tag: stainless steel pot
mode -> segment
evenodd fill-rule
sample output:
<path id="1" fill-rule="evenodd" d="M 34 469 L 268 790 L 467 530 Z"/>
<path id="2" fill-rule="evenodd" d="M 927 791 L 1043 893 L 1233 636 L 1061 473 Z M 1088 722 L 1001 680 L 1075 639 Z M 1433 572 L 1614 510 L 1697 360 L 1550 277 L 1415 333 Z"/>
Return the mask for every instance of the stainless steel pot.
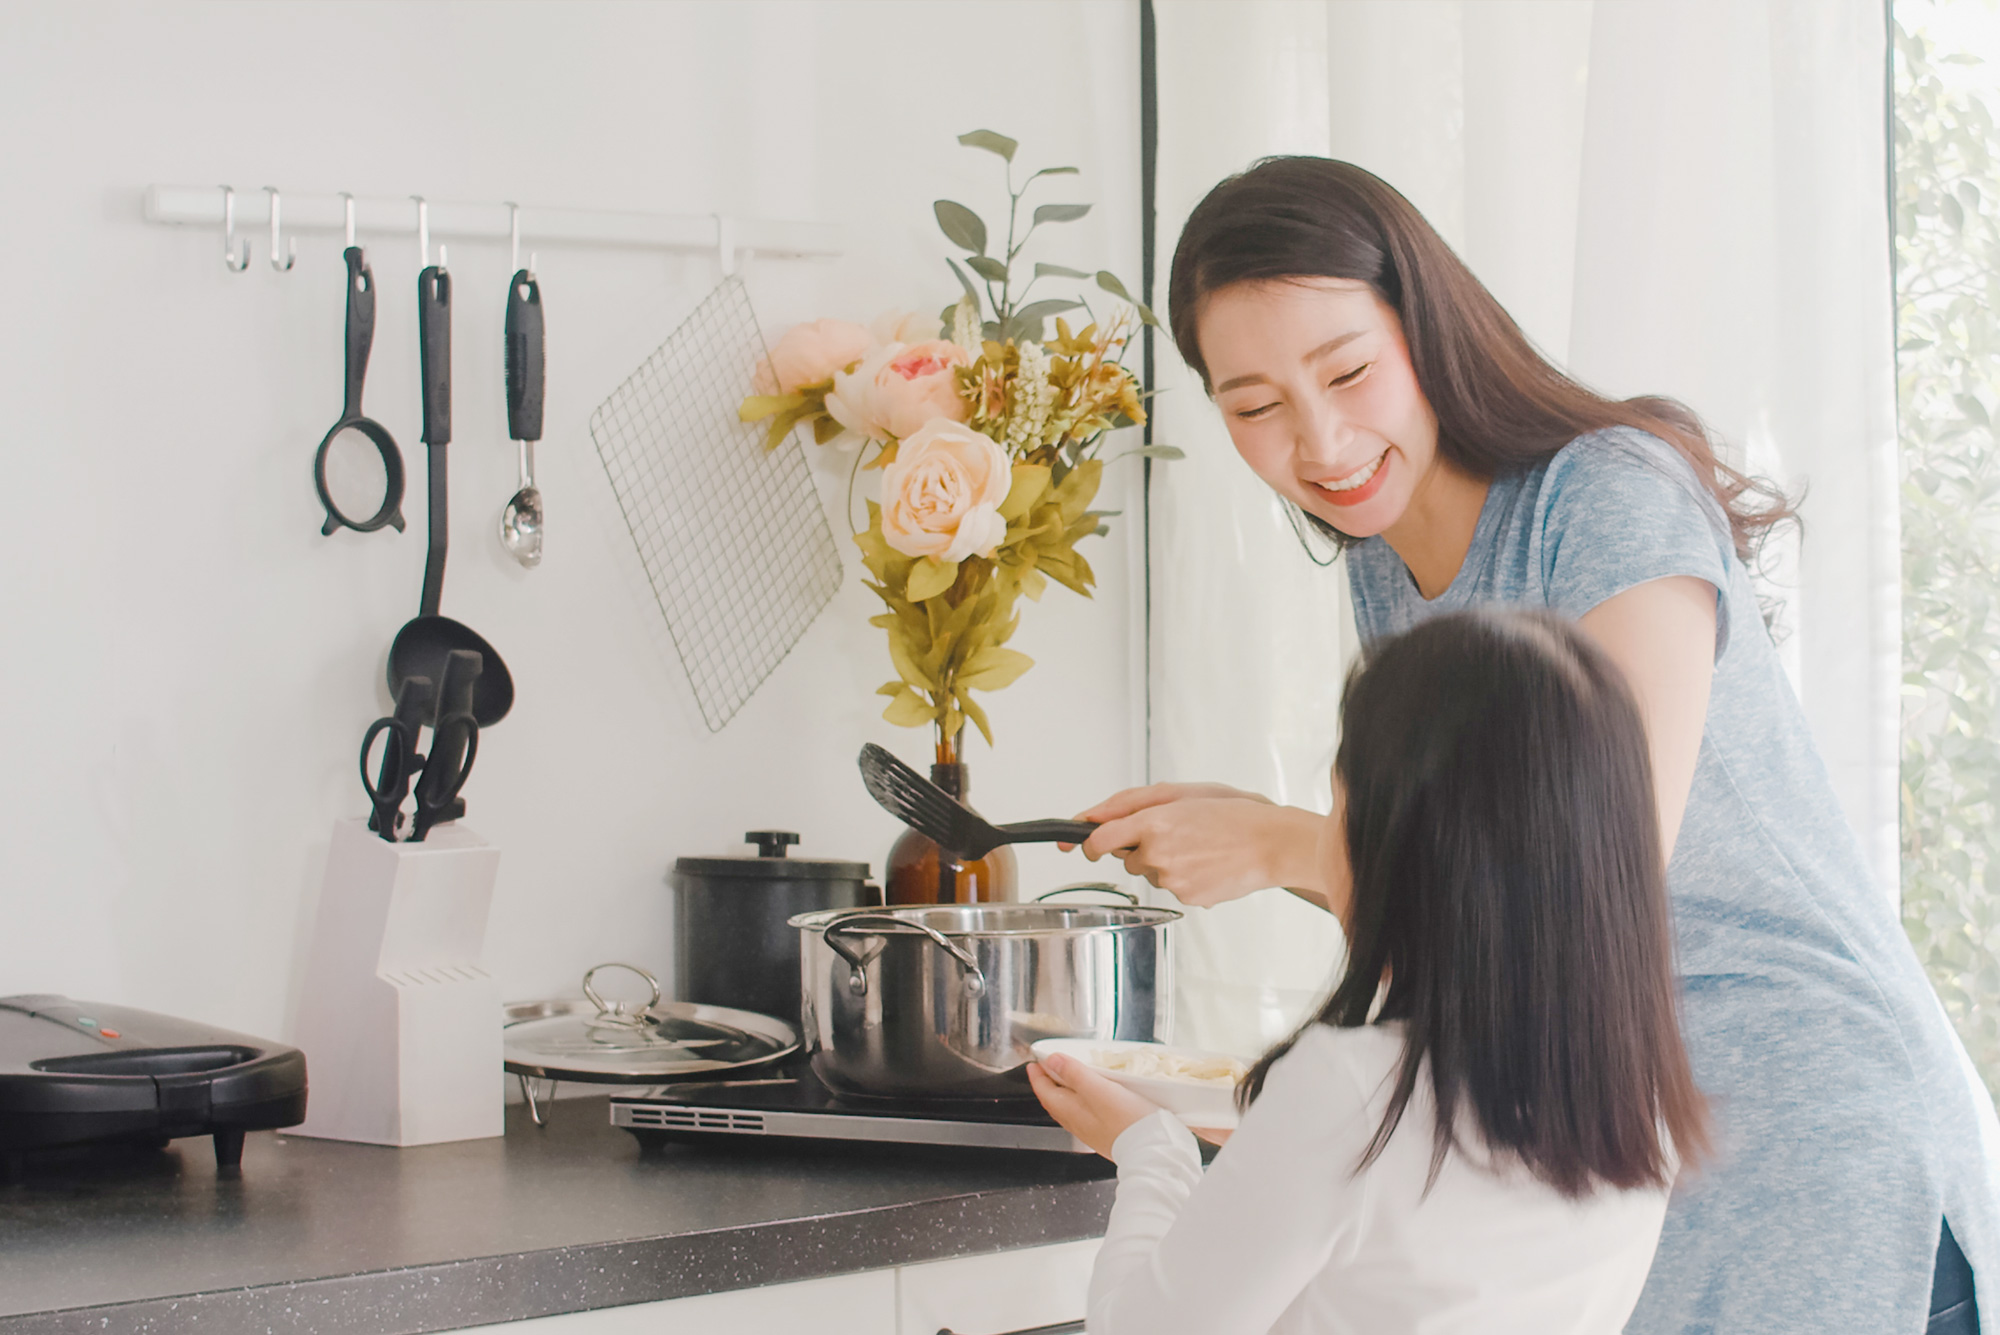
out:
<path id="1" fill-rule="evenodd" d="M 830 911 L 793 917 L 801 938 L 802 1036 L 812 1048 L 814 1071 L 836 1093 L 899 1098 L 1015 1098 L 1030 1094 L 1024 1072 L 1033 1042 L 1050 1036 L 1163 1041 L 1171 1035 L 1173 996 L 1170 927 L 1182 914 L 1163 909 L 1007 903 Z"/>

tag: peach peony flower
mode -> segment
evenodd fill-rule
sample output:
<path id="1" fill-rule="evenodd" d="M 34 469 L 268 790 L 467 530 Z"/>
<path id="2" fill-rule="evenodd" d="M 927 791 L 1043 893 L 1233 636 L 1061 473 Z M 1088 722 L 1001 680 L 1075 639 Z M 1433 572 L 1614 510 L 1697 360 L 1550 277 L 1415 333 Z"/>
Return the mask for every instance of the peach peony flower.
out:
<path id="1" fill-rule="evenodd" d="M 768 360 L 758 365 L 754 385 L 759 394 L 791 394 L 803 387 L 825 381 L 864 357 L 875 341 L 866 329 L 847 321 L 824 319 L 792 327 L 775 343 Z"/>
<path id="2" fill-rule="evenodd" d="M 958 393 L 954 370 L 972 360 L 965 350 L 944 339 L 909 345 L 891 343 L 872 350 L 854 369 L 836 374 L 826 401 L 828 413 L 850 431 L 876 441 L 907 440 L 928 423 L 936 419 L 964 422 L 970 410 Z"/>
<path id="3" fill-rule="evenodd" d="M 880 316 L 870 324 L 870 332 L 877 343 L 917 343 L 939 338 L 941 326 L 937 316 L 925 316 L 913 312 L 891 311 Z"/>
<path id="4" fill-rule="evenodd" d="M 997 511 L 1012 487 L 1010 459 L 995 441 L 959 423 L 934 419 L 900 443 L 896 459 L 883 469 L 881 527 L 888 546 L 906 555 L 955 562 L 972 555 L 989 556 L 1005 537 L 1007 524 Z"/>

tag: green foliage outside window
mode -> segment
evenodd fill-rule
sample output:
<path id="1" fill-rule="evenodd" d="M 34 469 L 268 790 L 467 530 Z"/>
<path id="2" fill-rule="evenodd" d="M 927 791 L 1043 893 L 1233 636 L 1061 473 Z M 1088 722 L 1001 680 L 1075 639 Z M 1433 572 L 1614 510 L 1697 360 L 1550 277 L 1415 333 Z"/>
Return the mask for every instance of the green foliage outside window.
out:
<path id="1" fill-rule="evenodd" d="M 2000 136 L 1988 98 L 2000 94 L 2000 72 L 1962 48 L 1966 0 L 1896 1 L 1893 138 L 1899 413 L 1902 451 L 1903 709 L 1901 776 L 1902 893 L 1905 928 L 1980 1072 L 2000 1094 L 2000 742 L 2000 454 L 1992 416 L 2000 412 Z"/>

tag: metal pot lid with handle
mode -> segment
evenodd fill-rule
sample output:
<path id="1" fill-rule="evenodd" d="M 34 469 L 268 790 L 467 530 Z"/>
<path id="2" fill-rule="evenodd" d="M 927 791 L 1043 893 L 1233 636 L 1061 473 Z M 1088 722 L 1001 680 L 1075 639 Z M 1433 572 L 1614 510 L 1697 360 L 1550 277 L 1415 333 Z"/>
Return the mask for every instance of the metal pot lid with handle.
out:
<path id="1" fill-rule="evenodd" d="M 800 843 L 800 835 L 788 831 L 766 830 L 746 832 L 744 842 L 756 845 L 759 851 L 754 855 L 683 857 L 676 859 L 673 870 L 677 876 L 799 881 L 810 880 L 867 881 L 871 871 L 869 863 L 843 860 L 788 857 L 788 847 Z"/>
<path id="2" fill-rule="evenodd" d="M 584 998 L 507 1004 L 504 1008 L 503 1057 L 506 1072 L 539 1079 L 607 1083 L 658 1083 L 765 1065 L 790 1056 L 800 1046 L 796 1027 L 776 1018 L 743 1010 L 681 1002 L 662 1002 L 660 986 L 652 973 L 631 964 L 601 964 L 583 975 Z M 592 984 L 596 975 L 605 969 L 627 969 L 645 979 L 652 996 L 643 1004 L 604 1000 Z"/>

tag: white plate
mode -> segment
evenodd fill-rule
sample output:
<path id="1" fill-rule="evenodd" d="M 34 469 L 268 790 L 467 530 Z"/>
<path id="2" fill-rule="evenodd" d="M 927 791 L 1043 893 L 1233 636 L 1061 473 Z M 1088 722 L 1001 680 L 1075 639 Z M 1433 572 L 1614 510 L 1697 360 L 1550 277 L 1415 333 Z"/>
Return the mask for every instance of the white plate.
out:
<path id="1" fill-rule="evenodd" d="M 1238 1123 L 1234 1086 L 1221 1086 L 1180 1079 L 1139 1075 L 1098 1066 L 1096 1059 L 1099 1053 L 1141 1050 L 1197 1059 L 1234 1060 L 1221 1054 L 1154 1043 L 1081 1039 L 1044 1039 L 1033 1044 L 1031 1050 L 1038 1060 L 1057 1053 L 1079 1061 L 1174 1114 L 1188 1126 L 1206 1129 L 1233 1129 Z"/>

